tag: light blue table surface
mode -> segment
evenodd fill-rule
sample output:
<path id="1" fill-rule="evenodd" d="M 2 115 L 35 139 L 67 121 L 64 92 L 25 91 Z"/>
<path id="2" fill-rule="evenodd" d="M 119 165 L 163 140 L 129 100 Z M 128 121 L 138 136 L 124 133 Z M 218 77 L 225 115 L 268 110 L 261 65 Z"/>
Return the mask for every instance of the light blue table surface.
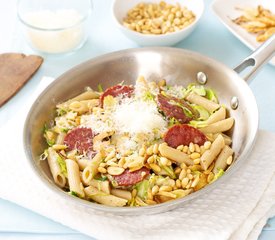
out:
<path id="1" fill-rule="evenodd" d="M 110 12 L 111 0 L 94 0 L 94 10 L 90 20 L 89 39 L 82 49 L 72 55 L 56 57 L 48 56 L 44 56 L 45 60 L 41 68 L 16 96 L 11 99 L 4 107 L 0 108 L 0 126 L 11 118 L 16 111 L 20 109 L 25 100 L 39 84 L 42 76 L 47 76 L 56 77 L 68 69 L 86 60 L 102 54 L 122 49 L 137 47 L 137 45 L 129 40 L 117 30 L 112 20 Z M 218 20 L 210 9 L 211 1 L 206 2 L 206 10 L 196 30 L 186 39 L 174 47 L 193 50 L 209 56 L 222 62 L 230 67 L 236 66 L 240 61 L 252 52 L 230 33 Z M 5 200 L 0 200 L 0 239 L 48 239 L 85 240 L 90 238 L 62 225 Z M 275 67 L 270 65 L 266 65 L 250 85 L 255 96 L 258 104 L 260 115 L 260 128 L 275 132 Z M 8 1 L 0 0 L 0 52 L 23 52 L 28 54 L 33 52 L 25 43 L 22 39 L 16 21 L 15 0 Z M 275 239 L 275 217 L 268 222 L 263 231 L 259 239 L 264 240 Z"/>

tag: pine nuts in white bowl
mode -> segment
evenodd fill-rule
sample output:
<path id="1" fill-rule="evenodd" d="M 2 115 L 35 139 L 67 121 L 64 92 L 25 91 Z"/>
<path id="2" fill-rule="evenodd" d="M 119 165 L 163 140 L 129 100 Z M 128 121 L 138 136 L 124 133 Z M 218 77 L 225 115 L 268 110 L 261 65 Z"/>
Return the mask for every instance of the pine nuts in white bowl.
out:
<path id="1" fill-rule="evenodd" d="M 141 46 L 170 46 L 179 42 L 188 36 L 194 29 L 197 25 L 204 11 L 204 5 L 203 0 L 176 0 L 178 1 L 168 0 L 164 1 L 156 0 L 143 1 L 139 0 L 114 0 L 113 2 L 112 11 L 113 17 L 118 27 L 124 35 Z"/>

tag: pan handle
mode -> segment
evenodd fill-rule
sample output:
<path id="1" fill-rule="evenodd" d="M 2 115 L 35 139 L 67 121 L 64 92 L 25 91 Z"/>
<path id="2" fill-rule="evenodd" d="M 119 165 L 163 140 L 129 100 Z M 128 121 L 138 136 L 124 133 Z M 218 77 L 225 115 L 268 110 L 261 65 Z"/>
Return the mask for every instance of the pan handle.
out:
<path id="1" fill-rule="evenodd" d="M 249 71 L 246 76 L 242 78 L 246 81 L 252 80 L 259 70 L 275 53 L 275 35 L 274 33 L 272 37 L 271 37 L 264 43 L 254 51 L 251 55 L 246 58 L 236 67 L 234 69 L 237 73 L 241 73 L 244 70 L 250 66 L 252 66 L 253 67 L 247 71 Z"/>

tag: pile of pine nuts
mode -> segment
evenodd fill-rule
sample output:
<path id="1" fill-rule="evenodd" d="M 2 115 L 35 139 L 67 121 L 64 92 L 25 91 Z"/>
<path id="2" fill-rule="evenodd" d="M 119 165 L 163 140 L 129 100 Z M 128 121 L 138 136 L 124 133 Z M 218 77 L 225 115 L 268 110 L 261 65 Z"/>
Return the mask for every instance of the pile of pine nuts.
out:
<path id="1" fill-rule="evenodd" d="M 162 1 L 158 4 L 148 3 L 140 3 L 133 8 L 128 11 L 127 17 L 123 19 L 123 25 L 132 30 L 139 32 L 143 34 L 165 34 L 181 30 L 191 24 L 195 20 L 195 16 L 193 12 L 189 10 L 185 7 L 181 7 L 178 3 L 174 5 Z"/>

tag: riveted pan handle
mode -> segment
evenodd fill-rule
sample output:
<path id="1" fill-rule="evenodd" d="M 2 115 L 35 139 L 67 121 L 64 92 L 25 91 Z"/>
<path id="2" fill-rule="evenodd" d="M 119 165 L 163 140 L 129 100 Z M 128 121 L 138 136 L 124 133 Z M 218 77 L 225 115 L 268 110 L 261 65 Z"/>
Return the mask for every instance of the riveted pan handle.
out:
<path id="1" fill-rule="evenodd" d="M 243 79 L 246 81 L 252 80 L 259 70 L 267 61 L 271 59 L 271 58 L 275 53 L 275 34 L 272 34 L 274 35 L 270 38 L 253 52 L 251 55 L 246 58 L 236 67 L 233 69 L 238 73 L 240 73 L 247 68 L 247 67 L 252 66 L 248 73 Z"/>

